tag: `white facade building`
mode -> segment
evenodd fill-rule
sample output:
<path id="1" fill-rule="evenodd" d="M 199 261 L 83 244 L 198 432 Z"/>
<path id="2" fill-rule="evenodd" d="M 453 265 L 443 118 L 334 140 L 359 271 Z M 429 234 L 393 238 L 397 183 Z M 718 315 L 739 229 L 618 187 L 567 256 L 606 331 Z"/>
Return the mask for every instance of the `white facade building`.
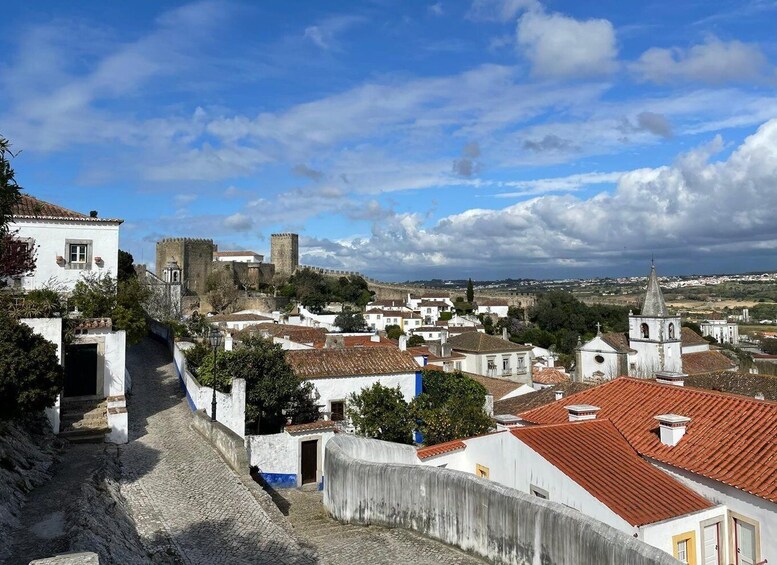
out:
<path id="1" fill-rule="evenodd" d="M 719 344 L 739 345 L 739 335 L 738 324 L 733 322 L 729 322 L 725 320 L 706 320 L 699 325 L 703 336 L 708 337 L 713 337 Z"/>
<path id="2" fill-rule="evenodd" d="M 503 378 L 517 382 L 531 384 L 531 347 L 514 343 L 501 338 L 474 331 L 471 331 L 448 338 L 448 342 L 454 352 L 465 356 L 461 366 L 463 371 L 489 377 Z"/>

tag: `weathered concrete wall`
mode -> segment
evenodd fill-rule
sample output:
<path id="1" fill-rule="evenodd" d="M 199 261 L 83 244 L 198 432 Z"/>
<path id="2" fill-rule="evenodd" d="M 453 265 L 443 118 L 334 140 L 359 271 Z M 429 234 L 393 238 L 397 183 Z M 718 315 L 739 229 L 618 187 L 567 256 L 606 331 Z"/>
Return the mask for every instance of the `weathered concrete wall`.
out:
<path id="1" fill-rule="evenodd" d="M 195 430 L 207 439 L 212 446 L 217 449 L 230 466 L 238 473 L 246 473 L 249 468 L 248 458 L 244 441 L 241 437 L 219 422 L 213 422 L 208 415 L 200 411 L 194 411 L 192 423 Z"/>
<path id="2" fill-rule="evenodd" d="M 336 519 L 346 522 L 408 528 L 482 556 L 494 562 L 527 565 L 575 565 L 593 563 L 600 565 L 678 565 L 679 561 L 663 552 L 565 506 L 536 498 L 468 474 L 444 469 L 420 466 L 413 447 L 338 434 L 328 442 L 325 469 L 324 505 Z"/>

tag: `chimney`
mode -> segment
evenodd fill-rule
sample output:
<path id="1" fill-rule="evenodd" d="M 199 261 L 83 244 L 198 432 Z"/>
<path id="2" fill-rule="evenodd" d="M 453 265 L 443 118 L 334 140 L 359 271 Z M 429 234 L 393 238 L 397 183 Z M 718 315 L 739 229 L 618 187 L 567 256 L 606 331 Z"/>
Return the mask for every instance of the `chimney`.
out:
<path id="1" fill-rule="evenodd" d="M 327 334 L 325 340 L 324 349 L 344 349 L 344 336 L 340 334 Z"/>
<path id="2" fill-rule="evenodd" d="M 406 351 L 407 349 L 407 336 L 402 334 L 399 338 L 399 347 L 400 351 Z"/>
<path id="3" fill-rule="evenodd" d="M 380 341 L 380 337 L 376 332 L 370 336 L 370 341 L 374 343 L 379 343 Z"/>
<path id="4" fill-rule="evenodd" d="M 675 414 L 663 414 L 653 417 L 659 421 L 660 427 L 660 437 L 662 444 L 672 447 L 677 445 L 686 432 L 686 427 L 691 418 Z"/>
<path id="5" fill-rule="evenodd" d="M 763 392 L 757 392 L 754 397 L 757 400 L 765 400 L 765 396 Z"/>
<path id="6" fill-rule="evenodd" d="M 563 390 L 555 390 L 554 392 L 554 396 L 556 401 L 560 400 L 564 397 L 564 393 Z"/>
<path id="7" fill-rule="evenodd" d="M 98 216 L 98 211 L 94 210 L 91 210 L 89 213 L 90 218 L 97 218 Z"/>
<path id="8" fill-rule="evenodd" d="M 566 406 L 568 413 L 570 422 L 593 420 L 596 420 L 596 412 L 600 410 L 600 408 L 595 406 L 582 404 L 583 405 L 572 405 Z"/>
<path id="9" fill-rule="evenodd" d="M 680 386 L 684 386 L 684 380 L 688 375 L 683 373 L 678 372 L 666 371 L 657 371 L 655 374 L 656 383 L 661 384 Z"/>
<path id="10" fill-rule="evenodd" d="M 442 328 L 440 332 L 440 341 L 441 345 L 445 345 L 447 343 L 448 335 L 448 331 L 446 328 Z"/>
<path id="11" fill-rule="evenodd" d="M 506 341 L 509 341 L 509 337 L 507 328 L 503 326 L 502 331 L 502 339 Z"/>

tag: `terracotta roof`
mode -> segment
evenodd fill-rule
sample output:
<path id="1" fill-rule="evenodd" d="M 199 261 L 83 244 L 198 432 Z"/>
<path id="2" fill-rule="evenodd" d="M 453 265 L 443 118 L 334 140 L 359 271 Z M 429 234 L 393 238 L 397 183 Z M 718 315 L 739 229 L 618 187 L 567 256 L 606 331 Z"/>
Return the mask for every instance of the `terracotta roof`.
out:
<path id="1" fill-rule="evenodd" d="M 291 350 L 286 352 L 286 358 L 297 376 L 302 379 L 397 374 L 418 372 L 420 368 L 410 353 L 389 347 L 368 347 L 364 348 Z"/>
<path id="2" fill-rule="evenodd" d="M 440 332 L 444 330 L 446 328 L 434 326 L 422 326 L 411 329 L 412 332 Z"/>
<path id="3" fill-rule="evenodd" d="M 209 317 L 206 319 L 211 322 L 230 322 L 253 321 L 272 321 L 272 318 L 252 313 L 236 313 L 232 314 L 222 314 Z"/>
<path id="4" fill-rule="evenodd" d="M 682 354 L 682 366 L 683 372 L 689 375 L 704 374 L 717 372 L 735 368 L 737 365 L 726 356 L 720 352 L 715 350 L 704 351 Z"/>
<path id="5" fill-rule="evenodd" d="M 450 299 L 450 293 L 446 292 L 428 292 L 423 294 L 421 298 L 428 299 L 434 299 L 432 298 L 441 299 Z"/>
<path id="6" fill-rule="evenodd" d="M 439 308 L 446 305 L 445 304 L 445 303 L 441 301 L 433 301 L 421 300 L 423 301 L 419 302 L 417 307 L 432 307 Z"/>
<path id="7" fill-rule="evenodd" d="M 555 402 L 555 391 L 560 390 L 564 392 L 565 396 L 591 388 L 591 385 L 577 382 L 568 381 L 534 392 L 503 400 L 494 401 L 494 414 L 508 414 L 517 415 L 525 411 Z"/>
<path id="8" fill-rule="evenodd" d="M 777 401 L 777 376 L 733 372 L 725 371 L 726 372 L 689 376 L 685 378 L 685 385 L 705 389 L 741 395 L 752 398 L 758 393 L 763 394 L 766 400 Z"/>
<path id="9" fill-rule="evenodd" d="M 401 300 L 393 300 L 386 299 L 382 300 L 375 300 L 368 304 L 369 307 L 375 305 L 379 306 L 396 307 L 406 307 L 405 301 Z"/>
<path id="10" fill-rule="evenodd" d="M 244 250 L 243 251 L 237 250 L 230 251 L 218 251 L 214 252 L 214 256 L 219 257 L 229 257 L 248 256 L 252 256 L 256 257 L 263 258 L 263 255 L 257 253 L 252 251 Z"/>
<path id="11" fill-rule="evenodd" d="M 474 301 L 473 305 L 477 307 L 486 306 L 500 306 L 504 307 L 509 306 L 507 300 L 496 299 L 486 298 L 481 298 Z"/>
<path id="12" fill-rule="evenodd" d="M 291 433 L 296 433 L 310 431 L 334 429 L 336 428 L 336 422 L 331 420 L 319 420 L 314 422 L 302 424 L 288 425 L 284 427 L 284 431 Z"/>
<path id="13" fill-rule="evenodd" d="M 446 453 L 461 450 L 466 448 L 466 444 L 460 440 L 454 440 L 452 441 L 418 449 L 417 454 L 418 458 L 422 460 L 426 459 Z"/>
<path id="14" fill-rule="evenodd" d="M 468 377 L 484 386 L 489 394 L 497 401 L 506 395 L 521 387 L 523 383 L 519 383 L 505 379 L 502 379 L 478 375 L 471 373 L 463 373 Z"/>
<path id="15" fill-rule="evenodd" d="M 569 381 L 570 377 L 566 374 L 555 368 L 544 368 L 532 373 L 532 381 L 539 384 L 551 385 Z"/>
<path id="16" fill-rule="evenodd" d="M 620 332 L 610 332 L 601 334 L 600 338 L 617 351 L 623 353 L 628 353 L 632 350 L 629 343 L 628 334 Z"/>
<path id="17" fill-rule="evenodd" d="M 530 351 L 531 347 L 506 341 L 500 337 L 491 336 L 477 331 L 468 331 L 452 337 L 448 340 L 453 349 L 463 351 L 477 353 L 490 353 L 524 351 Z"/>
<path id="18" fill-rule="evenodd" d="M 359 335 L 357 336 L 343 336 L 343 345 L 345 348 L 360 347 L 391 347 L 396 348 L 398 347 L 397 343 L 382 336 L 379 336 L 379 341 L 372 341 L 372 335 Z M 327 342 L 324 336 L 324 339 L 315 342 L 314 347 L 319 348 L 323 348 Z"/>
<path id="19" fill-rule="evenodd" d="M 654 381 L 621 377 L 609 382 L 569 396 L 557 402 L 519 414 L 524 420 L 540 424 L 568 422 L 567 404 L 587 404 L 601 407 L 596 417 L 609 419 L 637 452 L 641 455 L 709 478 L 740 489 L 773 502 L 777 502 L 777 443 L 777 403 L 750 399 L 740 396 L 678 386 L 659 384 Z M 672 413 L 691 418 L 684 436 L 676 446 L 670 447 L 660 443 L 655 415 Z"/>
<path id="20" fill-rule="evenodd" d="M 713 506 L 710 502 L 640 457 L 619 432 L 612 423 L 606 420 L 595 420 L 581 422 L 542 426 L 532 426 L 512 429 L 511 433 L 633 526 L 641 526 L 702 510 Z"/>
<path id="21" fill-rule="evenodd" d="M 265 323 L 262 323 L 244 328 L 234 334 L 238 339 L 243 339 L 247 337 L 266 335 L 279 338 L 286 336 L 292 341 L 308 344 L 324 338 L 327 332 L 325 328 L 317 328 L 285 324 Z"/>
<path id="22" fill-rule="evenodd" d="M 686 327 L 681 327 L 681 338 L 682 346 L 705 345 L 709 345 L 709 342 L 700 335 L 690 328 Z"/>
<path id="23" fill-rule="evenodd" d="M 26 194 L 22 194 L 19 202 L 14 208 L 13 215 L 15 219 L 41 219 L 62 220 L 92 222 L 113 223 L 122 223 L 124 220 L 106 218 L 92 217 L 36 198 Z"/>
<path id="24" fill-rule="evenodd" d="M 75 326 L 74 330 L 104 329 L 112 330 L 112 318 L 87 318 L 79 321 L 79 323 Z"/>

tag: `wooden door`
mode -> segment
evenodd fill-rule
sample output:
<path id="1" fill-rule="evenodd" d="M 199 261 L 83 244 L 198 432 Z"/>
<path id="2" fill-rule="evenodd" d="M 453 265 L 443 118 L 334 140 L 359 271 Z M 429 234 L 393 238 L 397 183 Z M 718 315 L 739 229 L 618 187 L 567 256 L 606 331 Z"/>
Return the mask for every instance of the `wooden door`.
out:
<path id="1" fill-rule="evenodd" d="M 66 347 L 65 358 L 65 376 L 63 394 L 66 397 L 97 395 L 97 344 L 74 344 Z"/>
<path id="2" fill-rule="evenodd" d="M 704 527 L 703 532 L 703 550 L 704 554 L 703 563 L 705 565 L 720 565 L 720 543 L 719 539 L 720 531 L 720 523 L 715 523 Z"/>
<path id="3" fill-rule="evenodd" d="M 734 519 L 735 525 L 735 534 L 737 565 L 755 565 L 756 560 L 755 547 L 755 527 L 749 523 Z"/>
<path id="4" fill-rule="evenodd" d="M 302 484 L 317 483 L 317 473 L 318 463 L 317 459 L 318 451 L 318 440 L 312 440 L 308 441 L 303 441 L 301 447 L 301 466 Z"/>

